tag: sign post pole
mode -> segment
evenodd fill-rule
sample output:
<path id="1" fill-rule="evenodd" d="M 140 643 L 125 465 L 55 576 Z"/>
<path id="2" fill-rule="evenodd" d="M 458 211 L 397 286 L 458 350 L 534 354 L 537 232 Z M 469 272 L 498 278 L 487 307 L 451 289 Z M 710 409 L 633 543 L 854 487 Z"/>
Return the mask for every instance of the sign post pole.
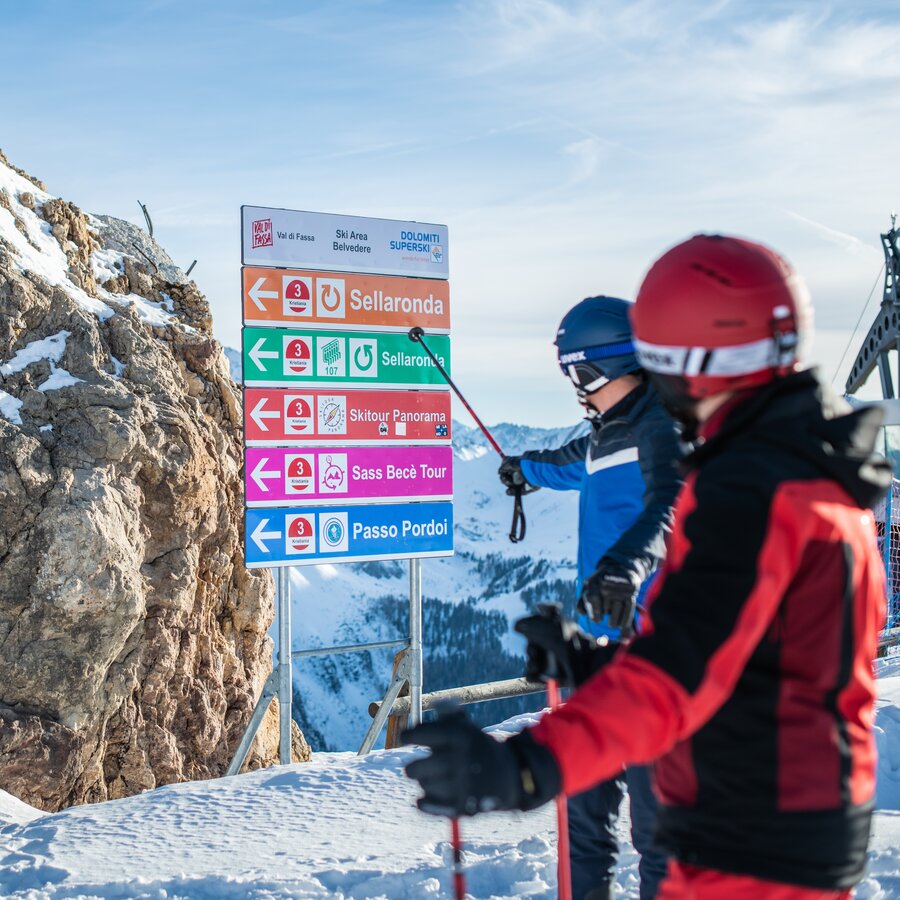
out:
<path id="1" fill-rule="evenodd" d="M 291 763 L 292 676 L 291 671 L 291 597 L 289 572 L 286 567 L 279 567 L 278 571 L 279 631 L 279 695 L 280 717 L 280 763 L 286 765 Z"/>
<path id="2" fill-rule="evenodd" d="M 409 559 L 410 585 L 410 674 L 409 678 L 410 700 L 410 718 L 412 726 L 418 725 L 422 719 L 423 652 L 422 647 L 422 598 L 421 559 Z"/>

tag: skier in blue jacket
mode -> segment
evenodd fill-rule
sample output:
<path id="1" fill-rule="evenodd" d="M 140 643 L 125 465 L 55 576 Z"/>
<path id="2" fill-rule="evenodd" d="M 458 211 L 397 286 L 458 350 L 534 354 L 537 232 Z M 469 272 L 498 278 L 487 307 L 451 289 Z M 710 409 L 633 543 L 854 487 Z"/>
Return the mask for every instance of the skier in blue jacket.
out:
<path id="1" fill-rule="evenodd" d="M 676 465 L 682 454 L 678 428 L 665 411 L 636 360 L 628 316 L 629 301 L 599 295 L 577 304 L 561 321 L 556 341 L 561 370 L 572 380 L 591 426 L 590 432 L 554 450 L 534 451 L 504 459 L 498 474 L 508 490 L 545 488 L 580 491 L 577 579 L 579 625 L 595 637 L 615 643 L 630 636 L 636 624 L 641 590 L 664 556 L 664 542 L 671 523 L 671 508 L 680 486 Z M 569 799 L 570 857 L 574 900 L 606 900 L 612 896 L 617 855 L 616 824 L 626 785 L 631 799 L 632 839 L 640 856 L 641 900 L 653 900 L 665 871 L 666 856 L 653 845 L 656 811 L 648 767 L 635 765 L 616 777 Z M 529 658 L 535 653 L 535 634 L 522 629 L 530 637 Z M 529 659 L 531 674 L 535 673 L 534 659 Z"/>

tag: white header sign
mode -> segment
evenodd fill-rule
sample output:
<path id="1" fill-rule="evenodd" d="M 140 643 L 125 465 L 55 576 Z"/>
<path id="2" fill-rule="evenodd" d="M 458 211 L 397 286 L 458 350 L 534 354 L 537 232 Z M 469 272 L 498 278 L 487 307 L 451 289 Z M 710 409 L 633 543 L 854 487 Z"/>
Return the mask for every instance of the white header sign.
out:
<path id="1" fill-rule="evenodd" d="M 447 226 L 433 224 L 249 206 L 242 206 L 242 261 L 244 265 L 289 267 L 447 279 L 449 274 Z"/>

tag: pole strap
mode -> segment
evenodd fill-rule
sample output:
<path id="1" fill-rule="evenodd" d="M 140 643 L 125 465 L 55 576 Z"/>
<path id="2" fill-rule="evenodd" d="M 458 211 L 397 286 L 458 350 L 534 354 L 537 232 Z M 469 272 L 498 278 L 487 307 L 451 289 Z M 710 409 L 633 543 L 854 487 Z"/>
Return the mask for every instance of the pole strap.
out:
<path id="1" fill-rule="evenodd" d="M 523 485 L 517 485 L 514 489 L 514 502 L 511 529 L 510 528 L 509 539 L 512 543 L 517 543 L 521 541 L 525 538 L 526 530 L 526 520 L 522 498 L 523 494 Z"/>

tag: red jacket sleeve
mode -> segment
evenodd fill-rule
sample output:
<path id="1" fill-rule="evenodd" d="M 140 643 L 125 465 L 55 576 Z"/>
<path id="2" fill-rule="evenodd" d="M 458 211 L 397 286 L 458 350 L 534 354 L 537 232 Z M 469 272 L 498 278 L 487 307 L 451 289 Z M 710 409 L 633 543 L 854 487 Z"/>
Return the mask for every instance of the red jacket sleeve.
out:
<path id="1" fill-rule="evenodd" d="M 532 732 L 535 739 L 549 748 L 561 769 L 564 793 L 576 793 L 617 773 L 623 765 L 650 762 L 699 729 L 728 698 L 754 649 L 763 636 L 796 569 L 803 548 L 803 519 L 789 485 L 766 497 L 750 472 L 724 477 L 714 470 L 686 483 L 676 505 L 675 522 L 667 559 L 649 600 L 649 617 L 644 632 L 572 696 L 563 708 L 545 716 Z"/>

